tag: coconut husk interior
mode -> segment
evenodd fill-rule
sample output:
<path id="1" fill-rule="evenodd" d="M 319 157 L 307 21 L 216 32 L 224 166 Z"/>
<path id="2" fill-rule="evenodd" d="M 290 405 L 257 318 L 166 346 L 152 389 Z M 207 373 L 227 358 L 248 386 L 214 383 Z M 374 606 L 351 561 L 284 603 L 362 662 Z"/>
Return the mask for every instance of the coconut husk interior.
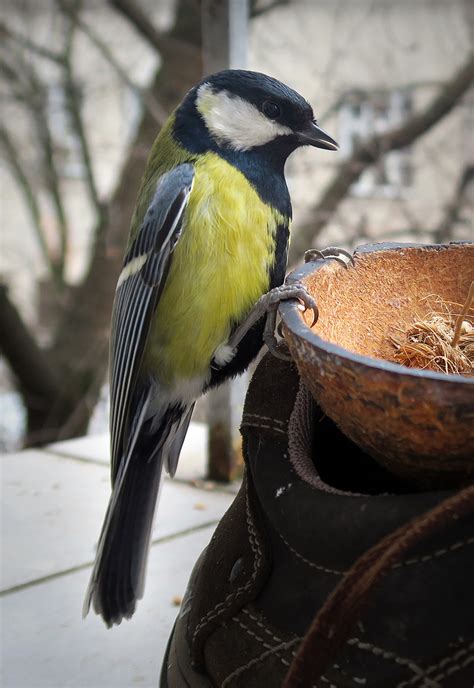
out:
<path id="1" fill-rule="evenodd" d="M 362 355 L 397 362 L 396 351 L 392 340 L 400 340 L 400 333 L 407 332 L 415 321 L 429 319 L 432 315 L 450 309 L 453 317 L 461 311 L 474 276 L 474 244 L 452 246 L 438 250 L 434 247 L 416 249 L 412 248 L 356 254 L 355 266 L 345 270 L 335 261 L 329 261 L 324 269 L 315 272 L 305 281 L 309 289 L 316 297 L 319 309 L 319 320 L 312 328 L 321 338 Z M 473 313 L 471 309 L 463 319 L 474 325 Z M 309 324 L 311 313 L 305 313 L 305 320 Z"/>

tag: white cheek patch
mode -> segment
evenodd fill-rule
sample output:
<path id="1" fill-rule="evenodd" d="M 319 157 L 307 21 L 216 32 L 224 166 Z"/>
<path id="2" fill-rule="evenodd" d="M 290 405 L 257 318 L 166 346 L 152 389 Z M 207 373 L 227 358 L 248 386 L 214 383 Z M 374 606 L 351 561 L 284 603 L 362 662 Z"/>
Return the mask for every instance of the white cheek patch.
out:
<path id="1" fill-rule="evenodd" d="M 210 84 L 203 84 L 198 91 L 196 102 L 196 106 L 204 121 L 208 130 L 218 143 L 225 143 L 235 150 L 244 151 L 254 147 L 265 145 L 279 136 L 289 135 L 293 133 L 290 127 L 285 126 L 264 116 L 255 106 L 241 98 L 233 95 L 226 91 L 214 92 Z"/>

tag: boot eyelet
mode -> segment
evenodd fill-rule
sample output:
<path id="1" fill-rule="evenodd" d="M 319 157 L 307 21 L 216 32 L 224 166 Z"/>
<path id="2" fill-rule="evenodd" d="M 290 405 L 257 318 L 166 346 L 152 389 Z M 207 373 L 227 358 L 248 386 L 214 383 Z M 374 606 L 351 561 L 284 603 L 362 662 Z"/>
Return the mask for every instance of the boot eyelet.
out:
<path id="1" fill-rule="evenodd" d="M 237 559 L 232 568 L 229 577 L 229 582 L 232 583 L 238 578 L 242 570 L 243 566 L 243 558 L 241 557 Z"/>

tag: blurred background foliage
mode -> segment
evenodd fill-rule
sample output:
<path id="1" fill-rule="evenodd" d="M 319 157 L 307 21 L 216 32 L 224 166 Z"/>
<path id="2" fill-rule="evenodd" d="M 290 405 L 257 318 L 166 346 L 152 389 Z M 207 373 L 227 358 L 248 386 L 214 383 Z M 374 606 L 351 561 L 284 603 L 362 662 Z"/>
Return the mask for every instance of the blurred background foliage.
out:
<path id="1" fill-rule="evenodd" d="M 163 121 L 203 72 L 202 17 L 213 1 L 181 0 L 4 0 L 0 12 L 0 83 L 2 106 L 0 137 L 2 216 L 0 271 L 0 343 L 5 363 L 0 371 L 1 445 L 10 450 L 22 439 L 24 445 L 35 445 L 85 434 L 106 381 L 110 309 L 135 199 L 148 151 Z M 336 245 L 350 248 L 367 241 L 393 240 L 435 242 L 474 238 L 472 224 L 474 174 L 472 33 L 474 4 L 465 0 L 255 0 L 250 4 L 247 67 L 271 74 L 301 91 L 313 105 L 318 121 L 341 143 L 339 154 L 299 150 L 287 164 L 287 178 L 294 203 L 294 224 L 290 261 L 297 264 L 306 248 Z M 95 418 L 94 429 L 106 429 L 105 400 Z"/>

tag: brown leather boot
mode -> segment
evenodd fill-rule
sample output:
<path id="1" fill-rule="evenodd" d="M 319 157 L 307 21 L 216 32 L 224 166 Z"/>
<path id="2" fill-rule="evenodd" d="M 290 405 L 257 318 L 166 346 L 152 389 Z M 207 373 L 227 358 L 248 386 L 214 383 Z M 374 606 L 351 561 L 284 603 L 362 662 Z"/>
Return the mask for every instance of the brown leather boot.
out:
<path id="1" fill-rule="evenodd" d="M 345 438 L 310 399 L 293 365 L 266 355 L 260 364 L 249 387 L 242 423 L 246 472 L 241 489 L 194 568 L 163 664 L 160 687 L 284 688 L 339 687 L 409 688 L 472 687 L 474 680 L 474 489 L 419 493 L 390 475 Z"/>

